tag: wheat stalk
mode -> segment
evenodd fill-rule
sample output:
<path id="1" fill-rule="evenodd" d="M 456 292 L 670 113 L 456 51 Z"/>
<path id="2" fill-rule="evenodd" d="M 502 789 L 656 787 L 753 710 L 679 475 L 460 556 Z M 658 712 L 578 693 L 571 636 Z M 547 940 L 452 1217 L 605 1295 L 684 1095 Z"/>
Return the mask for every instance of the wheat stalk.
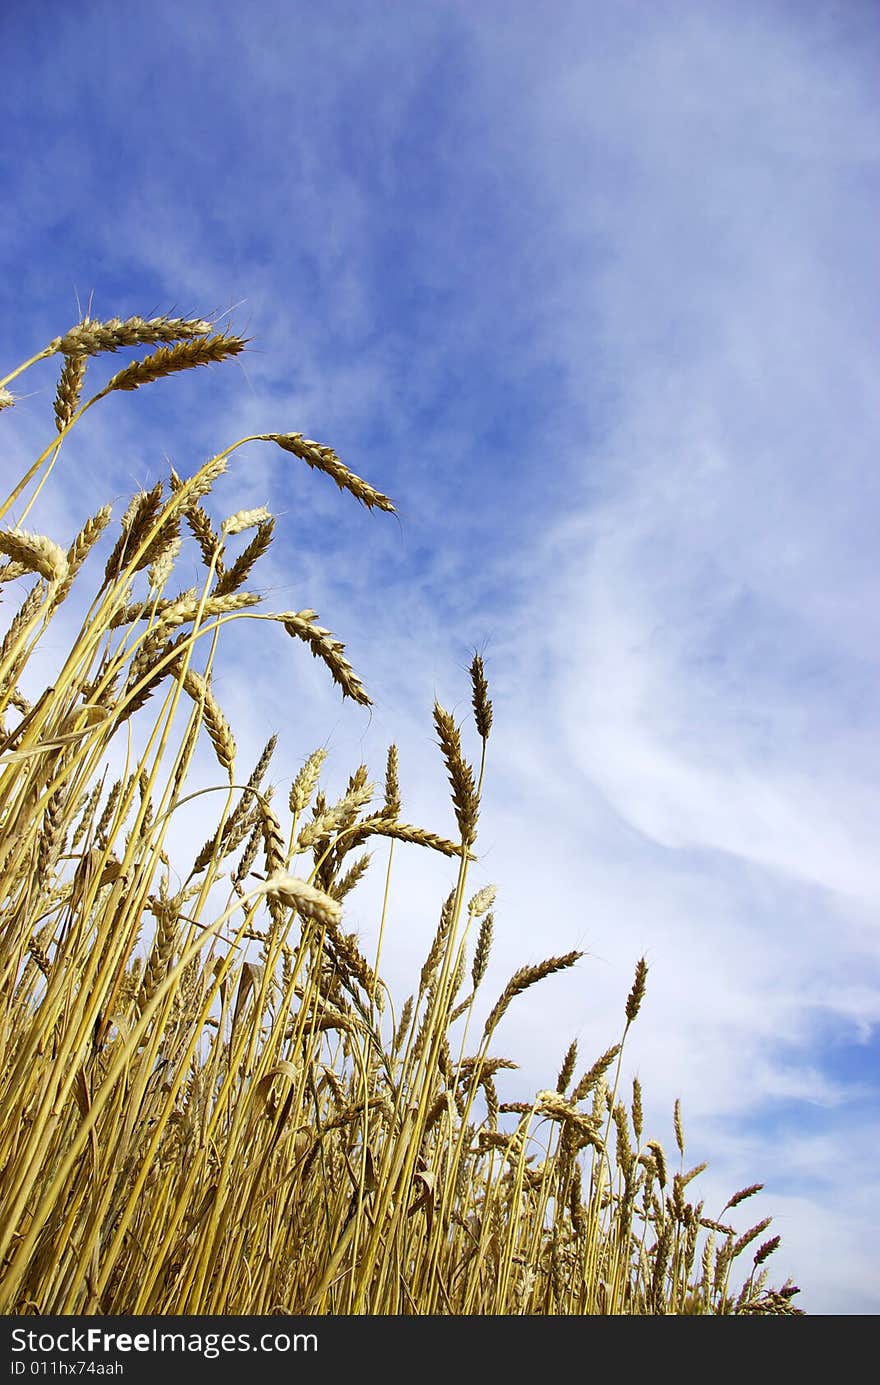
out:
<path id="1" fill-rule="evenodd" d="M 74 351 L 66 355 L 59 380 L 54 405 L 55 418 L 57 431 L 62 434 L 71 422 L 79 406 L 87 365 L 87 354 L 81 351 Z"/>
<path id="2" fill-rule="evenodd" d="M 490 1039 L 514 998 L 583 955 L 573 951 L 517 970 L 489 1011 L 475 1054 L 464 1056 L 478 989 L 486 977 L 494 930 L 495 886 L 467 891 L 493 712 L 481 656 L 470 662 L 471 703 L 482 754 L 477 773 L 466 760 L 456 722 L 437 702 L 434 715 L 460 835 L 458 844 L 403 821 L 397 746 L 389 746 L 379 807 L 366 765 L 358 765 L 335 804 L 318 788 L 325 748 L 304 761 L 288 793 L 292 823 L 281 823 L 267 779 L 276 739 L 269 735 L 245 784 L 235 783 L 236 740 L 210 684 L 218 645 L 246 619 L 280 620 L 324 662 L 347 697 L 369 702 L 337 641 L 311 611 L 255 615 L 257 596 L 242 589 L 272 539 L 275 521 L 264 506 L 239 510 L 216 527 L 202 503 L 246 437 L 182 478 L 137 493 L 126 509 L 94 600 L 43 692 L 30 684 L 66 634 L 55 613 L 111 519 L 104 506 L 64 549 L 20 526 L 3 532 L 1 581 L 33 575 L 32 589 L 10 620 L 0 648 L 0 708 L 18 721 L 0 734 L 0 1313 L 371 1315 L 792 1314 L 796 1285 L 768 1286 L 766 1264 L 780 1240 L 709 1217 L 690 1191 L 706 1165 L 685 1169 L 680 1101 L 671 1119 L 682 1166 L 669 1177 L 662 1141 L 644 1138 L 641 1084 L 633 1079 L 631 1117 L 617 1094 L 626 1037 L 642 1006 L 648 969 L 641 959 L 626 1002 L 625 1032 L 575 1080 L 579 1044 L 570 1043 L 555 1082 L 524 1101 L 514 1059 L 489 1054 Z M 455 857 L 454 880 L 425 960 L 400 1015 L 377 966 L 394 883 L 389 849 L 375 966 L 342 918 L 370 863 L 362 844 L 377 836 Z M 64 354 L 54 411 L 62 439 L 96 399 L 80 405 L 85 362 L 97 352 L 149 344 L 163 348 L 113 377 L 112 389 L 130 389 L 236 350 L 199 319 L 84 321 L 3 380 L 0 390 L 37 359 Z M 295 434 L 262 434 L 324 472 L 370 508 L 391 506 L 326 448 Z M 180 808 L 221 802 L 190 871 L 181 860 Z M 208 571 L 202 586 L 166 596 L 174 571 L 189 560 L 183 540 Z M 224 775 L 194 760 L 203 724 Z M 3 507 L 4 514 L 46 460 L 58 456 L 58 435 Z M 289 861 L 302 850 L 315 858 L 309 878 L 294 874 Z M 737 1259 L 758 1244 L 739 1289 L 733 1282 Z M 756 1183 L 733 1194 L 722 1216 L 762 1188 Z M 241 532 L 250 538 L 233 561 L 226 546 Z M 299 736 L 296 700 L 288 697 L 290 735 Z M 195 667 L 198 641 L 208 634 L 209 655 Z M 470 932 L 478 926 L 466 997 Z M 406 899 L 406 915 L 419 913 L 419 895 Z M 253 869 L 262 849 L 265 880 Z"/>
<path id="3" fill-rule="evenodd" d="M 68 563 L 65 551 L 47 537 L 20 530 L 0 531 L 0 552 L 5 554 L 25 570 L 38 573 L 50 583 L 62 583 L 68 575 Z"/>
<path id="4" fill-rule="evenodd" d="M 183 679 L 183 687 L 196 704 L 200 706 L 205 725 L 215 750 L 219 763 L 229 774 L 231 783 L 234 777 L 234 766 L 236 754 L 236 744 L 230 727 L 205 679 L 190 667 L 185 673 Z"/>
<path id="5" fill-rule="evenodd" d="M 301 639 L 308 644 L 314 657 L 322 660 L 329 670 L 335 682 L 341 687 L 343 695 L 366 707 L 372 703 L 365 689 L 343 654 L 344 645 L 333 637 L 330 631 L 317 624 L 317 613 L 311 609 L 297 612 L 288 612 L 272 618 L 281 621 L 286 631 L 292 637 Z"/>
<path id="6" fill-rule="evenodd" d="M 446 764 L 451 786 L 456 817 L 464 846 L 469 848 L 475 840 L 479 803 L 473 772 L 463 757 L 459 730 L 450 715 L 439 702 L 434 703 L 434 720 L 438 735 L 440 747 Z"/>
<path id="7" fill-rule="evenodd" d="M 259 434 L 260 440 L 275 442 L 278 446 L 305 461 L 309 466 L 330 476 L 341 490 L 347 491 L 368 508 L 376 508 L 393 513 L 395 509 L 392 501 L 342 464 L 335 452 L 330 448 L 305 438 L 299 433 Z"/>
<path id="8" fill-rule="evenodd" d="M 207 336 L 211 330 L 211 324 L 205 320 L 162 317 L 146 320 L 137 315 L 125 320 L 113 318 L 101 323 L 87 318 L 50 344 L 50 350 L 63 353 L 67 356 L 90 355 L 147 344 L 167 343 Z"/>
<path id="9" fill-rule="evenodd" d="M 133 362 L 114 375 L 101 393 L 102 397 L 114 391 L 131 391 L 182 370 L 219 363 L 242 352 L 246 346 L 246 341 L 237 337 L 221 334 L 210 337 L 199 337 L 193 340 L 185 340 L 169 347 L 161 347 L 155 352 L 139 361 Z"/>
<path id="10" fill-rule="evenodd" d="M 579 951 L 572 951 L 561 956 L 553 956 L 538 964 L 524 967 L 517 970 L 505 987 L 486 1020 L 483 1033 L 485 1038 L 490 1037 L 514 998 L 541 980 L 561 970 L 567 969 L 574 965 L 584 954 Z"/>

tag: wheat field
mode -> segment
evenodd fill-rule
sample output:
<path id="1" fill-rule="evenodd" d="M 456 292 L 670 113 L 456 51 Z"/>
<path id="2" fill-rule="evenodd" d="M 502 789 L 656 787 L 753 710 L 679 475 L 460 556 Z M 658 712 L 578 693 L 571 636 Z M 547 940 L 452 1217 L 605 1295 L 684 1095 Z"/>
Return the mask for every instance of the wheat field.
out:
<path id="1" fill-rule="evenodd" d="M 368 508 L 393 512 L 393 501 L 346 467 L 332 448 L 288 431 L 241 438 L 184 477 L 173 470 L 114 517 L 108 504 L 68 536 L 40 533 L 39 500 L 73 427 L 101 399 L 241 354 L 247 342 L 205 320 L 85 318 L 0 381 L 0 410 L 15 406 L 14 384 L 30 367 L 59 366 L 50 441 L 0 507 L 3 633 L 0 660 L 0 1309 L 4 1314 L 515 1315 L 796 1314 L 794 1284 L 772 1285 L 768 1263 L 779 1242 L 765 1221 L 743 1227 L 739 1208 L 761 1185 L 739 1189 L 722 1208 L 706 1208 L 697 1191 L 704 1166 L 688 1167 L 680 1105 L 672 1112 L 675 1151 L 644 1130 L 640 1083 L 623 1084 L 623 1050 L 648 985 L 645 959 L 635 959 L 631 990 L 620 998 L 620 1031 L 595 1058 L 560 1040 L 560 1068 L 537 1093 L 510 1092 L 516 1056 L 504 1052 L 504 1016 L 522 993 L 578 963 L 576 950 L 518 969 L 496 997 L 484 985 L 495 928 L 493 888 L 479 883 L 478 827 L 484 774 L 491 771 L 492 700 L 482 657 L 470 664 L 472 718 L 465 727 L 436 702 L 432 725 L 449 782 L 458 835 L 453 841 L 406 820 L 394 744 L 376 780 L 360 764 L 335 802 L 320 786 L 325 751 L 313 751 L 280 802 L 272 782 L 273 734 L 255 765 L 239 765 L 235 732 L 211 686 L 218 641 L 236 640 L 238 620 L 270 622 L 321 662 L 342 697 L 367 706 L 370 697 L 338 640 L 310 610 L 266 612 L 255 571 L 274 540 L 276 517 L 261 507 L 218 518 L 212 490 L 245 442 L 283 449 Z M 454 890 L 433 906 L 437 932 L 408 997 L 393 996 L 381 978 L 381 950 L 395 947 L 381 920 L 374 954 L 346 926 L 346 901 L 369 867 L 368 846 L 385 848 L 388 894 L 394 850 L 443 853 L 458 869 Z M 198 793 L 211 822 L 200 851 L 182 860 L 175 814 Z M 147 347 L 90 395 L 86 383 L 100 356 Z M 193 788 L 192 763 L 201 744 L 210 745 L 217 775 L 209 793 Z M 201 583 L 180 590 L 183 555 L 196 556 Z M 64 605 L 75 584 L 85 616 L 70 620 Z M 51 659 L 51 682 L 33 680 Z"/>

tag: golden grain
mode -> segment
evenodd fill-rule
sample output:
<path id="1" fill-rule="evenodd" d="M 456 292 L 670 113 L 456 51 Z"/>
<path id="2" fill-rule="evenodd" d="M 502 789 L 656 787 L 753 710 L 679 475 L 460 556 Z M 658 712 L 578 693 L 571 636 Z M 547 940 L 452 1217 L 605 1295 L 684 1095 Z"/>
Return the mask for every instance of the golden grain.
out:
<path id="1" fill-rule="evenodd" d="M 393 744 L 388 747 L 387 757 L 383 816 L 393 820 L 398 817 L 401 807 L 400 787 L 398 773 L 399 769 L 398 748 Z"/>
<path id="2" fill-rule="evenodd" d="M 736 1208 L 742 1202 L 763 1190 L 763 1184 L 759 1183 L 755 1183 L 744 1188 L 735 1193 L 725 1205 L 722 1211 Z"/>
<path id="3" fill-rule="evenodd" d="M 674 1104 L 673 1120 L 674 1124 L 674 1130 L 677 1147 L 682 1158 L 684 1157 L 685 1149 L 684 1137 L 681 1113 L 681 1105 L 680 1101 L 677 1097 Z"/>
<path id="4" fill-rule="evenodd" d="M 492 1033 L 514 998 L 538 982 L 559 971 L 567 969 L 574 965 L 584 954 L 579 951 L 572 951 L 564 955 L 551 957 L 538 964 L 521 968 L 516 972 L 507 984 L 489 1015 L 484 1026 L 484 1034 L 487 1038 Z"/>
<path id="5" fill-rule="evenodd" d="M 68 575 L 68 564 L 65 551 L 47 537 L 21 530 L 0 531 L 0 551 L 22 566 L 24 570 L 38 573 L 51 583 L 62 583 Z"/>
<path id="6" fill-rule="evenodd" d="M 657 1178 L 662 1188 L 666 1186 L 668 1179 L 665 1155 L 662 1146 L 658 1140 L 649 1140 L 646 1147 L 652 1151 Z"/>
<path id="7" fill-rule="evenodd" d="M 472 661 L 470 670 L 472 682 L 472 700 L 476 727 L 479 735 L 484 742 L 488 740 L 493 720 L 493 706 L 488 697 L 488 685 L 485 675 L 483 661 L 481 655 L 475 654 Z"/>
<path id="8" fill-rule="evenodd" d="M 602 1054 L 583 1075 L 577 1084 L 572 1095 L 572 1101 L 577 1102 L 583 1100 L 603 1081 L 606 1072 L 620 1052 L 621 1044 L 615 1044 Z"/>
<path id="9" fill-rule="evenodd" d="M 268 550 L 274 534 L 274 519 L 270 517 L 259 524 L 257 533 L 230 567 L 219 571 L 213 594 L 219 596 L 236 591 L 248 578 L 254 566 Z"/>
<path id="10" fill-rule="evenodd" d="M 321 769 L 327 757 L 327 749 L 318 747 L 308 758 L 296 776 L 290 792 L 289 801 L 289 807 L 292 814 L 298 815 L 308 806 L 317 785 Z"/>
<path id="11" fill-rule="evenodd" d="M 286 841 L 280 822 L 274 813 L 267 799 L 262 795 L 259 800 L 259 807 L 266 858 L 266 868 L 269 875 L 285 871 L 287 864 L 287 852 Z"/>
<path id="12" fill-rule="evenodd" d="M 170 577 L 182 545 L 182 540 L 179 532 L 171 532 L 165 541 L 163 546 L 153 559 L 149 567 L 148 577 L 150 588 L 154 591 L 158 592 L 163 590 Z"/>
<path id="13" fill-rule="evenodd" d="M 557 1094 L 564 1095 L 572 1079 L 577 1058 L 578 1045 L 577 1040 L 573 1040 L 565 1054 L 556 1083 Z"/>
<path id="14" fill-rule="evenodd" d="M 120 535 L 106 562 L 104 575 L 105 585 L 117 581 L 123 571 L 125 558 L 128 553 L 133 557 L 143 540 L 153 527 L 160 511 L 163 487 L 161 481 L 149 491 L 142 491 L 133 497 L 122 517 Z"/>
<path id="15" fill-rule="evenodd" d="M 114 391 L 132 391 L 174 373 L 200 366 L 216 364 L 245 350 L 246 342 L 237 337 L 218 334 L 214 336 L 185 341 L 170 347 L 161 347 L 154 353 L 129 365 L 112 377 L 101 394 L 107 394 Z"/>
<path id="16" fill-rule="evenodd" d="M 347 491 L 368 508 L 376 508 L 393 513 L 395 509 L 393 502 L 343 465 L 334 451 L 330 448 L 305 438 L 298 433 L 260 435 L 260 440 L 271 441 L 306 462 L 309 466 L 330 476 L 340 489 Z"/>
<path id="17" fill-rule="evenodd" d="M 283 870 L 278 870 L 258 887 L 259 891 L 277 899 L 286 907 L 294 908 L 303 918 L 312 919 L 325 926 L 338 925 L 341 921 L 342 913 L 338 902 L 303 879 L 289 874 Z"/>
<path id="18" fill-rule="evenodd" d="M 51 349 L 69 355 L 113 352 L 123 347 L 172 342 L 208 335 L 212 325 L 204 320 L 161 317 L 148 320 L 135 316 L 125 320 L 114 318 L 104 322 L 93 321 L 87 318 L 50 344 Z"/>
<path id="19" fill-rule="evenodd" d="M 54 405 L 56 429 L 60 434 L 69 426 L 79 405 L 87 364 L 87 355 L 83 352 L 74 352 L 66 355 L 59 380 Z"/>
<path id="20" fill-rule="evenodd" d="M 627 1024 L 633 1023 L 638 1014 L 645 993 L 648 968 L 644 958 L 641 958 L 637 964 L 635 977 L 632 988 L 627 999 L 625 1010 Z"/>
<path id="21" fill-rule="evenodd" d="M 572 1087 L 579 1045 L 569 1044 L 554 1089 L 540 1089 L 533 1100 L 507 1099 L 517 1064 L 489 1052 L 490 1039 L 514 998 L 580 958 L 574 951 L 516 971 L 487 1015 L 475 1053 L 463 1056 L 492 945 L 494 886 L 467 893 L 493 707 L 480 655 L 469 667 L 474 719 L 481 749 L 478 779 L 464 756 L 459 728 L 438 702 L 433 712 L 461 841 L 402 822 L 397 746 L 388 749 L 382 807 L 372 811 L 368 767 L 359 765 L 332 807 L 318 782 L 327 751 L 314 751 L 296 775 L 288 797 L 293 823 L 282 824 L 265 781 L 276 742 L 269 736 L 245 785 L 234 783 L 235 739 L 210 685 L 216 650 L 260 598 L 240 590 L 271 542 L 275 522 L 264 507 L 237 511 L 217 531 L 202 504 L 238 444 L 206 461 L 186 482 L 172 469 L 167 498 L 161 483 L 132 497 L 88 617 L 41 694 L 26 681 L 59 655 L 65 630 L 55 612 L 111 518 L 108 506 L 87 522 L 66 553 L 42 536 L 6 530 L 0 580 L 37 575 L 0 648 L 0 704 L 22 718 L 0 743 L 0 1220 L 0 1313 L 257 1315 L 794 1314 L 795 1284 L 770 1288 L 764 1266 L 780 1238 L 762 1242 L 739 1289 L 731 1281 L 737 1257 L 761 1236 L 766 1220 L 742 1234 L 685 1200 L 704 1164 L 669 1177 L 659 1139 L 633 1151 L 625 1105 L 616 1098 L 625 1041 L 643 1000 L 647 967 L 642 959 L 626 1004 L 626 1029 Z M 413 994 L 391 1026 L 384 1008 L 390 993 L 343 922 L 342 906 L 367 874 L 369 854 L 345 857 L 376 835 L 453 857 L 455 878 Z M 242 349 L 240 338 L 213 337 L 200 319 L 84 321 L 49 347 L 65 354 L 54 417 L 65 436 L 77 423 L 85 357 L 125 346 L 179 343 L 117 373 L 107 390 L 132 388 Z M 309 645 L 347 697 L 369 704 L 337 641 L 310 610 L 272 616 Z M 295 434 L 264 434 L 370 507 L 394 508 L 324 447 Z M 209 816 L 207 839 L 187 874 L 177 811 L 194 799 Z M 203 724 L 229 783 L 193 783 L 196 739 Z M 189 561 L 189 547 L 208 571 L 203 587 L 166 596 L 174 568 Z M 471 969 L 472 993 L 455 1004 L 466 977 L 469 928 L 480 921 Z M 288 869 L 295 850 L 315 856 L 310 880 Z M 633 1079 L 632 1129 L 642 1145 L 642 1092 Z M 240 556 L 229 563 L 224 543 L 254 529 Z M 681 1107 L 677 1101 L 671 1123 L 683 1158 Z M 212 651 L 196 670 L 193 661 L 205 633 Z M 298 737 L 299 710 L 288 694 L 291 734 Z M 758 1183 L 735 1194 L 729 1209 L 761 1189 Z M 420 913 L 419 895 L 407 902 L 406 921 Z M 252 869 L 262 846 L 266 879 Z"/>
<path id="22" fill-rule="evenodd" d="M 330 631 L 317 624 L 317 613 L 311 609 L 298 612 L 288 612 L 274 618 L 281 621 L 290 636 L 304 640 L 311 649 L 313 656 L 322 660 L 328 668 L 335 682 L 341 687 L 343 694 L 361 705 L 370 706 L 371 701 L 364 687 L 343 655 L 344 645 L 333 637 Z"/>
<path id="23" fill-rule="evenodd" d="M 471 918 L 480 918 L 491 909 L 496 897 L 497 889 L 496 885 L 489 885 L 481 888 L 471 899 L 468 904 L 468 913 Z"/>
<path id="24" fill-rule="evenodd" d="M 641 1084 L 637 1076 L 633 1078 L 632 1088 L 633 1092 L 632 1103 L 632 1118 L 633 1128 L 637 1144 L 641 1143 L 643 1128 L 643 1109 Z"/>
<path id="25" fill-rule="evenodd" d="M 475 840 L 479 803 L 472 769 L 463 758 L 459 730 L 452 718 L 439 702 L 434 703 L 434 721 L 452 789 L 453 804 L 464 847 L 469 848 Z"/>
<path id="26" fill-rule="evenodd" d="M 183 686 L 195 703 L 200 706 L 204 722 L 219 762 L 228 771 L 232 783 L 234 775 L 234 766 L 236 751 L 235 741 L 230 727 L 204 677 L 192 669 L 187 669 L 183 679 Z"/>
<path id="27" fill-rule="evenodd" d="M 427 830 L 408 824 L 393 822 L 382 816 L 364 821 L 360 826 L 363 832 L 370 835 L 379 835 L 421 846 L 438 852 L 449 857 L 460 856 L 462 851 L 460 845 Z"/>
<path id="28" fill-rule="evenodd" d="M 767 1229 L 771 1223 L 772 1218 L 767 1217 L 761 1221 L 741 1236 L 735 1241 L 731 1255 L 732 1259 L 736 1258 L 747 1246 Z"/>
<path id="29" fill-rule="evenodd" d="M 753 1262 L 756 1267 L 765 1262 L 769 1257 L 779 1246 L 781 1242 L 781 1236 L 775 1235 L 762 1244 L 754 1256 Z"/>

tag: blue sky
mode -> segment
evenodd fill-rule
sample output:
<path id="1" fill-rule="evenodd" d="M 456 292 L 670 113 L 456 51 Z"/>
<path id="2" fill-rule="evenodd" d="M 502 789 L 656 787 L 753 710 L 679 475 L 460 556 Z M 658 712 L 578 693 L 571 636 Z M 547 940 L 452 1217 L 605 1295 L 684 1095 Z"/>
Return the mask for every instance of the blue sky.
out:
<path id="1" fill-rule="evenodd" d="M 550 1085 L 573 1034 L 588 1057 L 616 1039 L 636 957 L 650 962 L 648 997 L 627 1054 L 649 1097 L 653 1133 L 672 1146 L 671 1103 L 681 1097 L 692 1160 L 709 1159 L 710 1202 L 758 1180 L 767 1190 L 742 1210 L 776 1217 L 775 1277 L 794 1276 L 812 1312 L 880 1312 L 878 1145 L 880 596 L 877 381 L 880 19 L 870 3 L 425 3 L 84 4 L 5 8 L 0 25 L 4 53 L 0 348 L 9 368 L 73 323 L 91 296 L 94 316 L 225 312 L 254 342 L 241 361 L 107 401 L 73 437 L 37 526 L 65 543 L 89 512 L 176 467 L 185 472 L 245 432 L 294 429 L 333 445 L 348 464 L 396 500 L 401 518 L 369 514 L 275 449 L 247 448 L 217 491 L 227 512 L 267 502 L 281 518 L 266 580 L 269 607 L 314 607 L 341 638 L 376 702 L 371 716 L 339 701 L 307 654 L 238 624 L 215 683 L 245 755 L 279 730 L 279 780 L 326 742 L 330 780 L 341 786 L 362 757 L 381 775 L 387 742 L 397 740 L 410 819 L 450 834 L 454 825 L 429 715 L 434 696 L 466 716 L 470 651 L 484 651 L 496 708 L 476 883 L 498 883 L 498 937 L 486 996 L 522 963 L 580 946 L 588 952 L 575 973 L 546 981 L 511 1011 L 502 1037 L 527 1087 Z M 418 968 L 449 878 L 448 865 L 398 851 L 386 971 L 402 997 Z M 2 467 L 11 482 L 48 437 L 54 379 L 34 373 L 4 420 Z M 350 917 L 369 937 L 376 899 L 367 890 Z"/>

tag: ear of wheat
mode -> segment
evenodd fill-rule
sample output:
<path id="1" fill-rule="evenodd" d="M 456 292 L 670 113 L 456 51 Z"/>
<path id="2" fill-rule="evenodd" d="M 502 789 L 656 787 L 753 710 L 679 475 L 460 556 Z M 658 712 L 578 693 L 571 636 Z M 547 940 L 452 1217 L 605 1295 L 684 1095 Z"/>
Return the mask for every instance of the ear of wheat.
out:
<path id="1" fill-rule="evenodd" d="M 643 959 L 624 1003 L 623 1031 L 576 1075 L 585 1035 L 568 1044 L 556 1077 L 529 1096 L 516 1061 L 495 1051 L 499 1034 L 546 989 L 548 1000 L 583 956 L 573 949 L 519 966 L 498 991 L 488 981 L 504 934 L 503 896 L 480 879 L 476 832 L 494 712 L 481 655 L 470 664 L 472 722 L 460 726 L 438 701 L 433 707 L 438 783 L 448 777 L 456 839 L 405 819 L 399 747 L 388 749 L 381 789 L 361 764 L 337 794 L 321 781 L 337 772 L 329 751 L 299 744 L 295 651 L 304 643 L 357 715 L 371 700 L 339 641 L 311 609 L 264 613 L 259 576 L 277 521 L 261 500 L 230 515 L 215 494 L 244 443 L 271 441 L 371 510 L 394 511 L 391 499 L 343 465 L 334 450 L 292 431 L 255 434 L 135 495 L 115 524 L 107 505 L 60 541 L 26 518 L 56 465 L 75 466 L 79 422 L 101 400 L 240 355 L 246 342 L 200 318 L 85 318 L 0 381 L 0 410 L 16 403 L 8 385 L 29 368 L 56 372 L 49 443 L 0 507 L 0 572 L 8 620 L 0 649 L 0 1311 L 7 1315 L 377 1315 L 794 1314 L 795 1285 L 771 1286 L 768 1267 L 780 1244 L 764 1216 L 739 1229 L 731 1220 L 762 1185 L 741 1188 L 715 1217 L 694 1191 L 704 1164 L 685 1170 L 681 1106 L 672 1113 L 679 1170 L 646 1124 L 640 1081 L 634 1077 L 631 1113 L 617 1093 L 648 983 Z M 278 680 L 288 718 L 244 777 L 233 727 L 226 650 L 233 639 L 248 670 L 247 632 L 258 619 L 279 637 L 278 667 L 253 666 L 254 678 Z M 437 909 L 417 896 L 397 904 L 395 851 L 438 852 L 453 881 L 408 999 L 399 1007 L 379 971 L 382 948 L 395 946 L 395 922 L 435 919 Z M 374 958 L 355 932 L 357 890 L 373 859 L 381 861 L 386 884 Z M 89 397 L 87 385 L 102 354 L 149 348 Z M 270 780 L 286 737 L 295 769 Z M 186 813 L 197 814 L 199 850 L 187 850 Z M 42 692 L 31 685 L 49 664 L 53 671 Z M 18 524 L 3 518 L 29 495 Z M 67 617 L 76 585 L 82 618 Z"/>

